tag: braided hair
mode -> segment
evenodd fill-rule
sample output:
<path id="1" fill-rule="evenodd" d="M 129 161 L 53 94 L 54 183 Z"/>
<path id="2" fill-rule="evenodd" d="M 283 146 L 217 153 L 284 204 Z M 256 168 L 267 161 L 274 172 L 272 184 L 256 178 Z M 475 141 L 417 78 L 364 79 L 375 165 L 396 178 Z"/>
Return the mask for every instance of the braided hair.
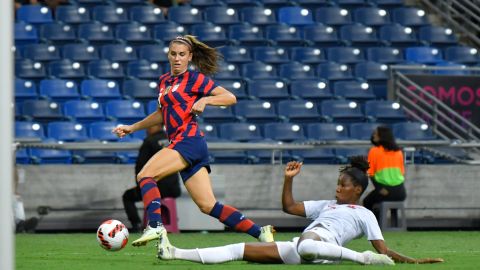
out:
<path id="1" fill-rule="evenodd" d="M 363 188 L 362 193 L 366 190 L 369 180 L 367 173 L 370 166 L 368 161 L 365 156 L 353 156 L 349 158 L 349 164 L 341 168 L 340 169 L 340 173 L 344 173 L 350 176 L 352 182 L 355 186 L 359 185 Z"/>

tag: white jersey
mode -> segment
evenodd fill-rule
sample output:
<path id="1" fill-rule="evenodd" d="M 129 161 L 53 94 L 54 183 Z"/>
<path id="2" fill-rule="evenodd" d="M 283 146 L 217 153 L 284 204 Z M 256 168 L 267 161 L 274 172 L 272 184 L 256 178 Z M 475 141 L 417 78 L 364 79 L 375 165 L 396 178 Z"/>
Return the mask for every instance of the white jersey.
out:
<path id="1" fill-rule="evenodd" d="M 368 240 L 382 240 L 384 239 L 375 216 L 371 211 L 360 205 L 337 204 L 336 200 L 322 200 L 318 201 L 303 201 L 307 218 L 314 221 L 303 231 L 305 232 L 319 225 L 331 232 L 335 238 L 338 245 L 342 246 L 354 239 L 359 238 L 365 235 Z"/>

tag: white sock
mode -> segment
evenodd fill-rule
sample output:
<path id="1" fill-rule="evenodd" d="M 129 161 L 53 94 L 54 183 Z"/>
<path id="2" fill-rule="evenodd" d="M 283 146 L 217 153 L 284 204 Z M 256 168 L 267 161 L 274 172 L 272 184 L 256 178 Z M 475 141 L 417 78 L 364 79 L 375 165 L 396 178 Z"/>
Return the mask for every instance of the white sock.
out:
<path id="1" fill-rule="evenodd" d="M 181 259 L 196 262 L 200 262 L 204 264 L 213 264 L 226 262 L 239 260 L 243 260 L 244 250 L 245 243 L 241 243 L 237 244 L 233 244 L 219 247 L 206 248 L 188 249 L 184 249 L 174 248 L 174 259 Z"/>
<path id="2" fill-rule="evenodd" d="M 15 224 L 23 220 L 24 222 L 25 218 L 25 213 L 23 201 L 22 201 L 20 196 L 16 195 L 14 196 L 13 207 L 13 211 L 15 220 Z"/>
<path id="3" fill-rule="evenodd" d="M 353 261 L 359 263 L 364 263 L 364 258 L 362 254 L 353 250 L 323 241 L 316 241 L 312 239 L 305 239 L 298 245 L 297 250 L 299 254 L 303 259 L 308 261 L 312 261 L 316 259 L 337 260 L 346 260 Z"/>

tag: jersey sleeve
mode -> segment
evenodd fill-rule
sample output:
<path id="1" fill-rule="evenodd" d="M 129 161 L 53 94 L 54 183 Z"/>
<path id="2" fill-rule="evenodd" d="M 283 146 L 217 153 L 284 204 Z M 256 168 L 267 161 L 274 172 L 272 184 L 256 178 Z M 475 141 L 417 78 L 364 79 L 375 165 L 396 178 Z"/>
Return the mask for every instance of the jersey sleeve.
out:
<path id="1" fill-rule="evenodd" d="M 374 240 L 384 240 L 382 233 L 375 216 L 370 210 L 366 209 L 365 208 L 364 217 L 366 218 L 364 218 L 361 226 L 364 234 L 367 238 L 369 241 Z"/>
<path id="2" fill-rule="evenodd" d="M 322 200 L 318 201 L 303 201 L 304 205 L 306 218 L 310 219 L 311 220 L 315 220 L 321 213 L 329 203 L 333 203 L 333 201 L 325 200 Z"/>
<path id="3" fill-rule="evenodd" d="M 195 81 L 194 85 L 192 88 L 192 92 L 197 94 L 201 96 L 206 96 L 210 95 L 211 91 L 217 87 L 218 86 L 211 78 L 200 73 L 198 73 L 196 77 L 197 77 Z"/>

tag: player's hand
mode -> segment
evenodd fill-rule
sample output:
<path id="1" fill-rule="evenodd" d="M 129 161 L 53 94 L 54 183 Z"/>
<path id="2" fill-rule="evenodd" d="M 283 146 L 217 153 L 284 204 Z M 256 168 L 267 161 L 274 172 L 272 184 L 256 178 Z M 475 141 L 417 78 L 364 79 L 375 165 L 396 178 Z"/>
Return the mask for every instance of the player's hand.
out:
<path id="1" fill-rule="evenodd" d="M 294 176 L 298 175 L 300 171 L 303 164 L 303 163 L 295 161 L 290 161 L 292 162 L 288 162 L 285 168 L 285 172 L 284 170 L 285 177 L 293 178 Z"/>
<path id="2" fill-rule="evenodd" d="M 415 263 L 418 264 L 423 264 L 440 263 L 445 261 L 441 258 L 421 258 L 419 259 L 415 259 Z"/>
<path id="3" fill-rule="evenodd" d="M 122 125 L 117 127 L 112 130 L 112 133 L 115 133 L 118 137 L 122 138 L 129 134 L 131 134 L 133 131 L 133 129 L 131 125 Z"/>
<path id="4" fill-rule="evenodd" d="M 206 97 L 203 97 L 193 104 L 191 111 L 192 114 L 196 115 L 200 115 L 204 110 L 207 104 L 207 102 Z"/>

